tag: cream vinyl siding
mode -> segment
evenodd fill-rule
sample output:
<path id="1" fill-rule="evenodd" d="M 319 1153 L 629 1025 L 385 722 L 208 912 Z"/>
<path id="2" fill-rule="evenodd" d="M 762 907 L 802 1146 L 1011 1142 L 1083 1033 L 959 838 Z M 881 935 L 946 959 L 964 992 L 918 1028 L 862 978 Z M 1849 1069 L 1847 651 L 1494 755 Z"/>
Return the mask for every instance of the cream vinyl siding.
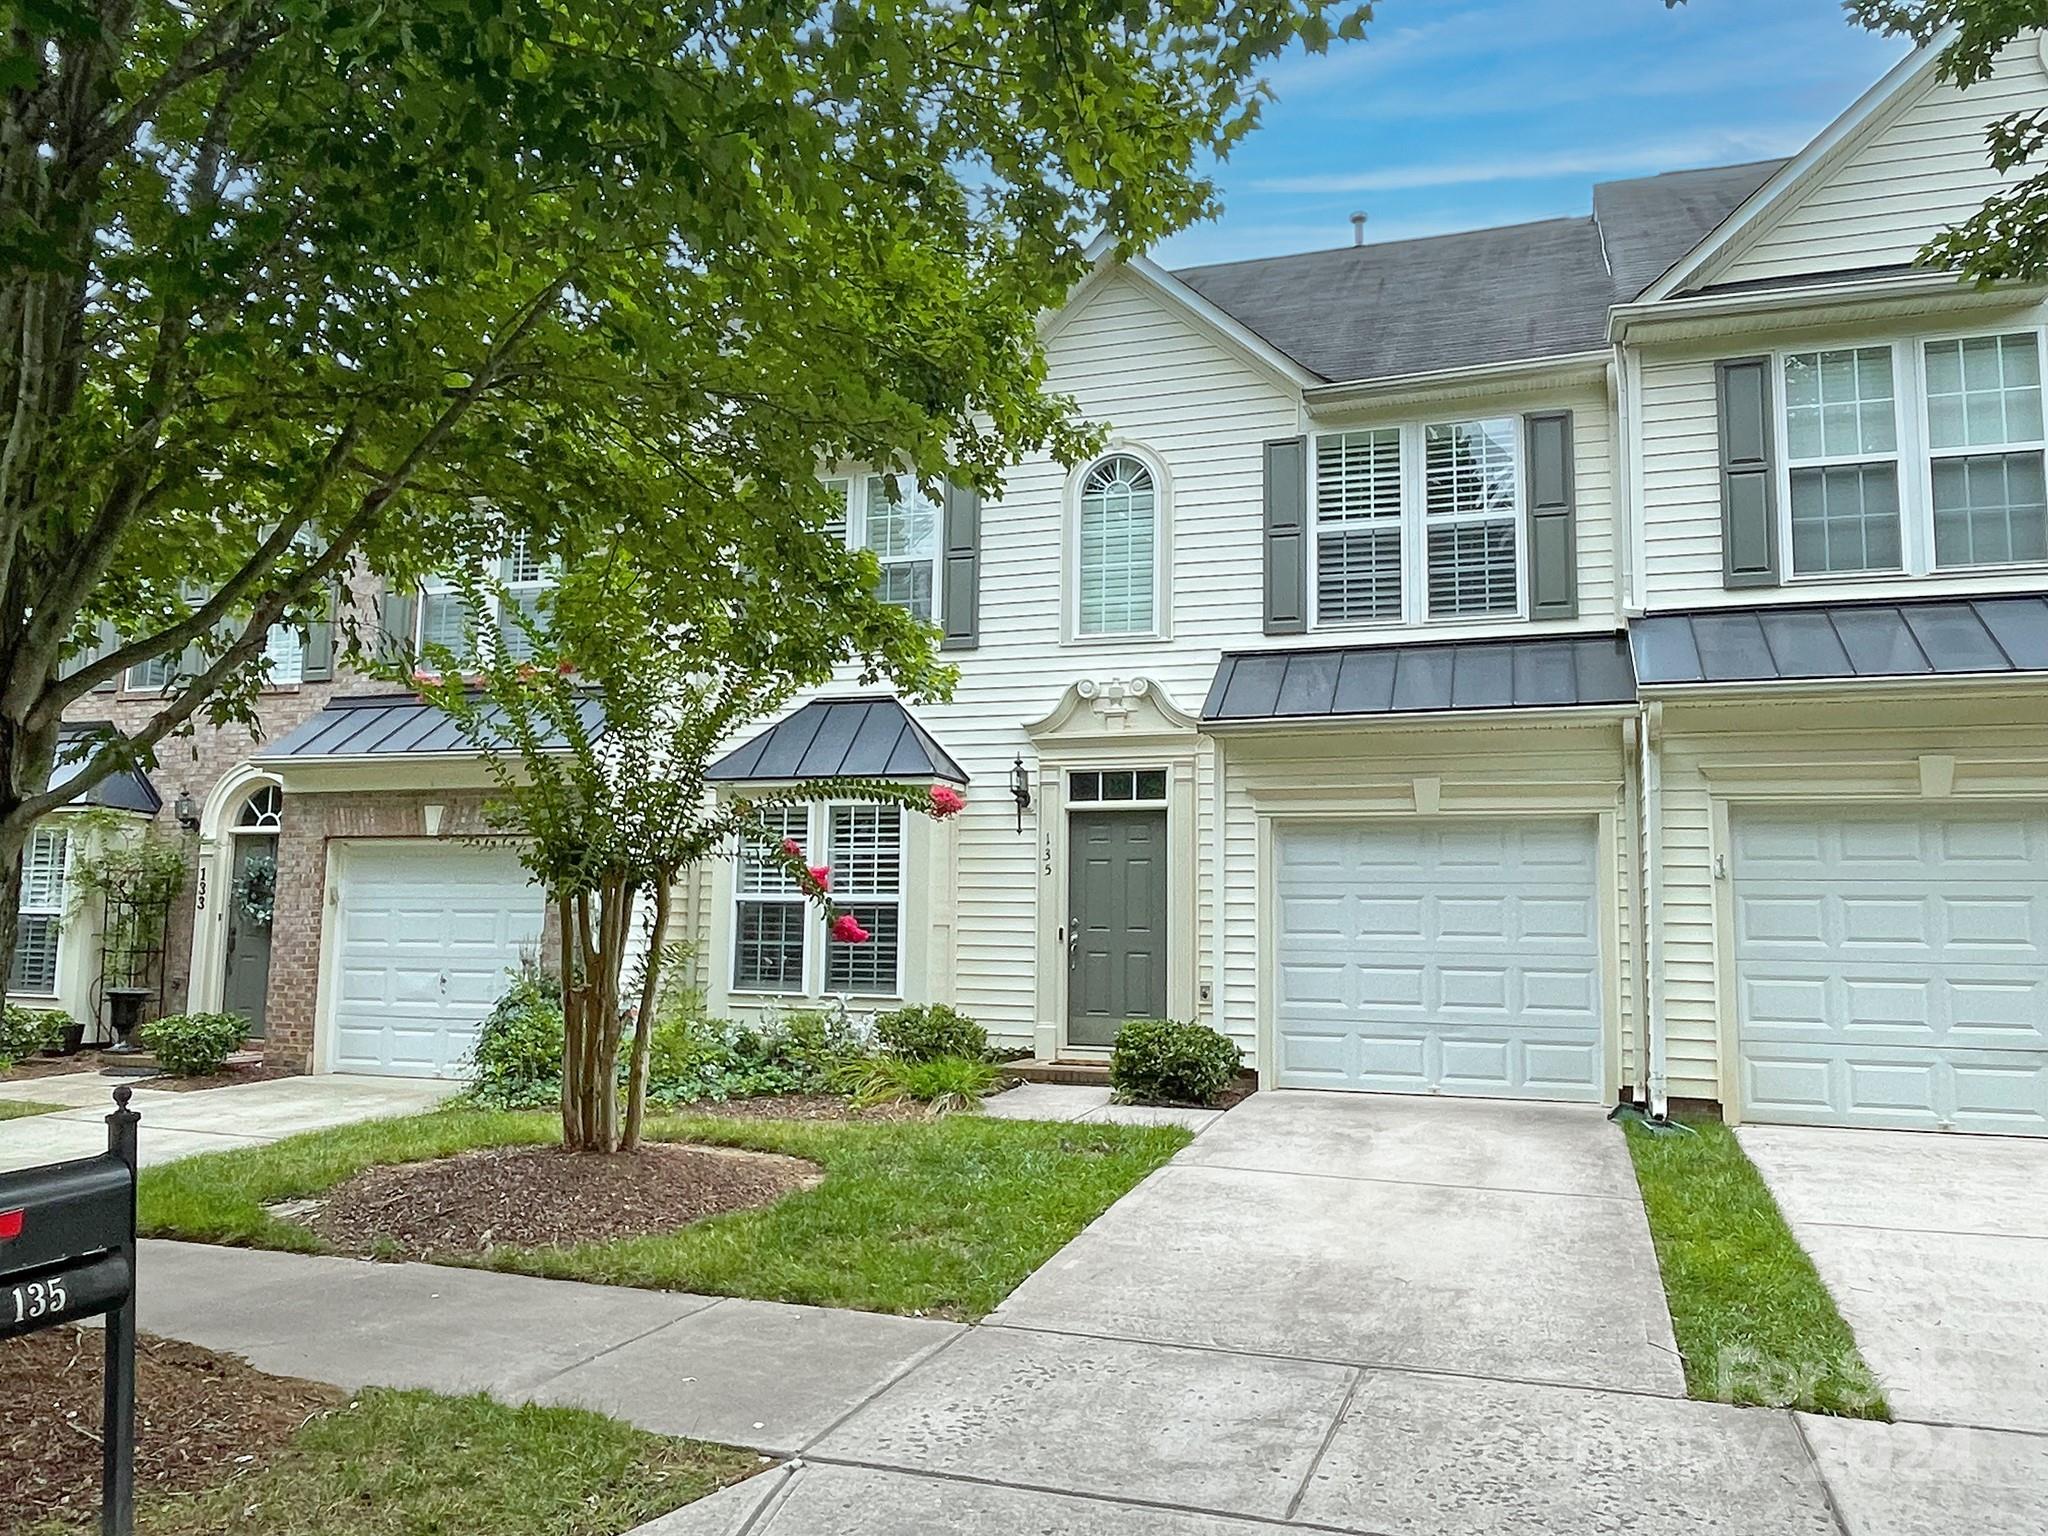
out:
<path id="1" fill-rule="evenodd" d="M 1666 702 L 1663 718 L 1664 950 L 1669 1091 L 1673 1096 L 1716 1099 L 1737 1114 L 1733 941 L 1728 826 L 1731 809 L 1743 806 L 1897 808 L 2048 803 L 2048 697 L 1994 692 L 1958 694 L 1951 685 L 1945 694 L 1903 691 L 1890 698 L 1800 695 L 1771 701 Z"/>
<path id="2" fill-rule="evenodd" d="M 1716 284 L 1825 272 L 1905 265 L 1938 231 L 1970 217 L 2007 182 L 1990 169 L 1985 140 L 1988 124 L 2007 114 L 2048 105 L 2048 82 L 2037 43 L 2031 36 L 2006 48 L 1988 79 L 1962 90 L 1927 73 L 1869 127 L 1832 166 L 1819 166 L 1817 179 L 1795 197 L 1733 259 L 1717 265 L 1706 278 Z"/>
<path id="3" fill-rule="evenodd" d="M 1874 572 L 1840 577 L 1791 578 L 1789 551 L 1780 546 L 1782 586 L 1729 590 L 1724 587 L 1715 362 L 1722 358 L 1905 342 L 1895 381 L 1901 396 L 1900 476 L 1906 518 L 1926 519 L 1928 454 L 1920 361 L 1925 340 L 1995 336 L 2033 330 L 2048 320 L 2048 306 L 1994 302 L 1984 307 L 1906 327 L 1898 323 L 1829 324 L 1823 307 L 1794 328 L 1643 348 L 1632 412 L 1639 449 L 1643 557 L 1639 584 L 1647 611 L 1785 601 L 1843 601 L 1972 592 L 2035 591 L 2045 581 L 2040 565 L 2003 570 L 1988 566 L 1954 571 Z M 1782 516 L 1785 438 L 1781 380 L 1773 375 L 1774 445 L 1780 468 L 1772 493 Z"/>
<path id="4" fill-rule="evenodd" d="M 1438 816 L 1490 819 L 1547 816 L 1574 827 L 1602 817 L 1600 841 L 1605 1016 L 1612 1022 L 1606 1055 L 1614 1082 L 1627 1082 L 1633 1070 L 1635 948 L 1631 912 L 1635 845 L 1624 790 L 1627 762 L 1620 722 L 1603 720 L 1581 724 L 1432 726 L 1416 721 L 1361 729 L 1246 731 L 1227 737 L 1226 969 L 1228 1031 L 1252 1059 L 1272 1017 L 1262 993 L 1272 956 L 1261 953 L 1261 936 L 1278 934 L 1276 923 L 1261 917 L 1272 894 L 1260 864 L 1262 818 L 1271 829 L 1277 817 L 1313 821 L 1413 816 L 1434 797 Z"/>

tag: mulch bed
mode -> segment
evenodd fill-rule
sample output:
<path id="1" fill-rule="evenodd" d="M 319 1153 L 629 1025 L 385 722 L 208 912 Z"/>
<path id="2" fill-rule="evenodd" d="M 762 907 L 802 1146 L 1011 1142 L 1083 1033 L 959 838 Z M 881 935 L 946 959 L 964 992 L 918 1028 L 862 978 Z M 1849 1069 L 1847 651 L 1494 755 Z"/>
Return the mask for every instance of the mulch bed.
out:
<path id="1" fill-rule="evenodd" d="M 138 1346 L 136 1478 L 141 1498 L 209 1487 L 274 1455 L 308 1419 L 346 1402 L 346 1394 L 319 1384 L 260 1373 L 240 1360 L 185 1344 L 144 1336 Z M 5 1496 L 8 1530 L 54 1517 L 96 1527 L 99 1505 L 104 1351 L 100 1332 L 61 1327 L 0 1343 L 0 1465 L 7 1469 Z"/>
<path id="2" fill-rule="evenodd" d="M 125 1081 L 133 1086 L 158 1091 L 183 1092 L 271 1080 L 297 1074 L 292 1068 L 271 1064 L 253 1056 L 241 1061 L 231 1061 L 221 1073 L 190 1077 L 177 1077 L 162 1073 L 146 1077 L 134 1076 L 136 1069 L 156 1070 L 153 1059 L 146 1053 L 115 1055 L 89 1049 L 68 1056 L 54 1057 L 40 1055 L 24 1059 L 0 1074 L 0 1083 L 87 1072 L 108 1072 L 109 1084 Z M 107 1071 L 117 1067 L 126 1069 L 118 1072 Z"/>
<path id="3" fill-rule="evenodd" d="M 484 1148 L 433 1161 L 372 1167 L 334 1187 L 312 1210 L 296 1217 L 340 1251 L 410 1258 L 479 1253 L 495 1247 L 550 1247 L 667 1233 L 709 1216 L 768 1205 L 822 1181 L 822 1169 L 797 1158 L 738 1149 L 662 1144 L 615 1156 L 567 1153 L 550 1147 Z"/>
<path id="4" fill-rule="evenodd" d="M 184 1092 L 254 1083 L 300 1075 L 295 1069 L 259 1060 L 232 1062 L 220 1073 L 185 1077 L 163 1075 L 140 1080 L 137 1087 L 155 1091 Z"/>

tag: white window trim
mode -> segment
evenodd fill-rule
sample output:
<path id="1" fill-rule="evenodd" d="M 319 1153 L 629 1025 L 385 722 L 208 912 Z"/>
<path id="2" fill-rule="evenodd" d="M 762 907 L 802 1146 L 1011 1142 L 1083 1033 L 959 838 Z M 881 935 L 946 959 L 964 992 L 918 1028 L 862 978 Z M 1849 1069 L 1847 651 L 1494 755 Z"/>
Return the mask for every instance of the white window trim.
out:
<path id="1" fill-rule="evenodd" d="M 1091 762 L 1084 766 L 1069 766 L 1061 770 L 1061 794 L 1065 805 L 1072 810 L 1091 812 L 1099 810 L 1117 811 L 1132 810 L 1160 810 L 1168 808 L 1172 787 L 1172 772 L 1168 766 L 1159 762 L 1122 762 L 1098 764 Z M 1122 800 L 1076 798 L 1073 792 L 1073 779 L 1080 773 L 1105 773 L 1130 772 L 1135 775 L 1147 772 L 1158 772 L 1164 777 L 1166 788 L 1160 796 Z"/>
<path id="2" fill-rule="evenodd" d="M 1975 579 L 2048 573 L 2048 561 L 1939 566 L 1934 562 L 1933 461 L 1937 457 L 2029 451 L 2037 445 L 1933 451 L 1924 353 L 1927 344 L 2026 334 L 2034 335 L 2043 371 L 2044 417 L 2048 417 L 2048 326 L 2013 324 L 1944 329 L 1902 337 L 1825 339 L 1777 348 L 1772 353 L 1774 399 L 1772 429 L 1780 449 L 1774 471 L 1782 583 L 1787 586 L 1863 585 L 1908 579 Z M 1786 439 L 1785 361 L 1789 355 L 1888 346 L 1893 360 L 1902 562 L 1899 568 L 1841 572 L 1794 573 L 1791 554 L 1790 455 L 1782 450 Z M 1830 462 L 1853 463 L 1876 462 L 1877 456 L 1826 460 L 1800 460 L 1801 467 Z"/>
<path id="3" fill-rule="evenodd" d="M 1308 446 L 1306 526 L 1308 535 L 1307 570 L 1312 630 L 1381 631 L 1409 628 L 1467 628 L 1477 625 L 1510 625 L 1528 622 L 1528 474 L 1524 419 L 1520 410 L 1436 416 L 1396 423 L 1371 422 L 1314 431 Z M 1514 609 L 1432 616 L 1428 609 L 1428 565 L 1427 428 L 1487 420 L 1505 420 L 1512 423 L 1515 489 L 1513 512 L 1516 602 Z M 1324 618 L 1320 609 L 1319 550 L 1319 443 L 1324 437 L 1392 429 L 1400 432 L 1400 521 L 1402 613 L 1397 617 L 1360 620 Z M 1452 526 L 1461 521 L 1489 521 L 1475 516 L 1469 519 L 1441 519 L 1433 526 Z"/>
<path id="4" fill-rule="evenodd" d="M 506 556 L 502 555 L 481 562 L 477 569 L 482 576 L 491 629 L 478 634 L 480 648 L 495 644 L 495 636 L 505 623 L 506 597 L 522 593 L 542 593 L 559 584 L 559 571 L 552 560 L 545 563 L 541 577 L 523 581 L 506 580 L 503 575 Z M 427 600 L 433 597 L 462 596 L 451 578 L 444 574 L 433 574 L 422 579 L 414 593 L 413 642 L 416 651 L 424 646 Z"/>
<path id="5" fill-rule="evenodd" d="M 750 903 L 792 903 L 790 895 L 743 891 L 739 877 L 741 854 L 737 849 L 728 862 L 730 895 L 727 905 L 728 929 L 724 946 L 727 993 L 731 998 L 777 1000 L 841 997 L 867 1004 L 898 1002 L 904 997 L 906 955 L 909 948 L 908 915 L 911 851 L 911 830 L 905 810 L 898 806 L 898 890 L 891 896 L 848 895 L 844 905 L 895 905 L 897 913 L 895 972 L 890 991 L 826 991 L 826 922 L 813 901 L 798 894 L 792 901 L 806 909 L 803 927 L 803 956 L 799 986 L 793 990 L 744 985 L 738 981 L 738 938 L 741 906 Z M 829 862 L 832 810 L 869 802 L 837 800 L 809 802 L 805 809 L 804 857 L 811 863 Z"/>
<path id="6" fill-rule="evenodd" d="M 27 902 L 26 868 L 22 888 L 22 900 L 17 909 L 17 929 L 21 918 L 27 916 L 52 917 L 56 923 L 56 942 L 52 962 L 52 983 L 48 991 L 26 990 L 9 995 L 42 999 L 58 997 L 63 986 L 65 950 L 69 924 L 64 921 L 71 892 L 71 874 L 78 841 L 68 826 L 44 824 L 32 828 L 29 843 L 24 849 L 24 866 L 32 850 L 35 837 L 46 834 L 63 838 L 64 844 L 54 895 L 54 906 L 31 906 Z M 9 980 L 12 975 L 12 953 L 9 957 Z"/>
<path id="7" fill-rule="evenodd" d="M 1143 444 L 1117 437 L 1068 475 L 1063 494 L 1062 566 L 1063 644 L 1081 647 L 1111 647 L 1150 640 L 1167 640 L 1171 633 L 1171 575 L 1173 560 L 1173 482 L 1164 460 Z M 1128 457 L 1142 465 L 1152 477 L 1154 492 L 1153 586 L 1152 626 L 1138 630 L 1086 633 L 1081 630 L 1081 499 L 1088 475 L 1105 461 L 1119 456 Z"/>
<path id="8" fill-rule="evenodd" d="M 888 475 L 889 471 L 845 467 L 819 476 L 820 482 L 827 486 L 846 485 L 846 517 L 839 531 L 848 548 L 858 551 L 867 548 L 869 508 L 868 491 L 871 480 Z M 931 570 L 932 611 L 927 621 L 935 626 L 943 625 L 944 599 L 945 506 L 942 499 L 938 504 L 938 519 L 929 563 Z M 900 481 L 910 479 L 906 472 L 896 471 Z"/>

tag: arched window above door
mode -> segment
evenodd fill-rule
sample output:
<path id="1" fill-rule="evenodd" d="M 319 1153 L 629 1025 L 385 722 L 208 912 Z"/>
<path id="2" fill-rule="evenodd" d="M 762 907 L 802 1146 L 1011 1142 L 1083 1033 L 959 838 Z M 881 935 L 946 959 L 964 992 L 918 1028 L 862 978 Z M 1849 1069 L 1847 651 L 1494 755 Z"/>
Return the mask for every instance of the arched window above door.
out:
<path id="1" fill-rule="evenodd" d="M 275 784 L 266 784 L 259 787 L 248 796 L 238 811 L 234 825 L 237 831 L 275 832 L 281 827 L 282 788 Z"/>

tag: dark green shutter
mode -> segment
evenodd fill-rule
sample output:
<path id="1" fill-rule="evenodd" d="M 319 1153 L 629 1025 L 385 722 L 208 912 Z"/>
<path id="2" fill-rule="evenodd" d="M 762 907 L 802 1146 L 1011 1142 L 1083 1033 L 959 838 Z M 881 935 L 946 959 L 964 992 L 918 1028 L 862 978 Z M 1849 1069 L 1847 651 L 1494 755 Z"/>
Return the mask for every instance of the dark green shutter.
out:
<path id="1" fill-rule="evenodd" d="M 330 681 L 334 675 L 335 619 L 338 606 L 338 590 L 330 584 L 327 589 L 326 616 L 307 624 L 304 638 L 301 681 Z"/>
<path id="2" fill-rule="evenodd" d="M 379 598 L 379 629 L 377 659 L 386 664 L 404 663 L 415 657 L 418 598 L 412 591 L 391 589 L 384 592 Z"/>
<path id="3" fill-rule="evenodd" d="M 1572 414 L 1568 411 L 1531 413 L 1525 417 L 1529 492 L 1525 526 L 1528 547 L 1529 613 L 1531 619 L 1570 619 L 1578 614 L 1578 579 L 1576 553 Z"/>
<path id="4" fill-rule="evenodd" d="M 1771 363 L 1768 356 L 1724 360 L 1716 364 L 1725 588 L 1733 589 L 1775 586 L 1780 582 L 1773 449 Z"/>
<path id="5" fill-rule="evenodd" d="M 964 650 L 978 647 L 978 602 L 980 523 L 980 496 L 973 488 L 948 484 L 945 492 L 941 570 L 942 650 Z"/>
<path id="6" fill-rule="evenodd" d="M 1301 634 L 1307 630 L 1307 442 L 1304 436 L 1266 442 L 1264 446 L 1264 632 L 1268 634 Z"/>

